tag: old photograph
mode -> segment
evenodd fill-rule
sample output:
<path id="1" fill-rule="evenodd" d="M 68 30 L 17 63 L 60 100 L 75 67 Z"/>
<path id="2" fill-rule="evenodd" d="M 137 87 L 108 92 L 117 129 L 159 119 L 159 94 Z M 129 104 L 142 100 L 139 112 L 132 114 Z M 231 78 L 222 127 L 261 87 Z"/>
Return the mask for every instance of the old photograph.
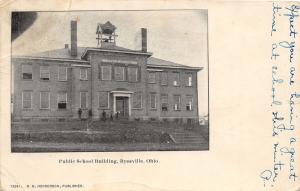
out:
<path id="1" fill-rule="evenodd" d="M 209 150 L 209 127 L 209 99 L 208 90 L 209 84 L 208 71 L 208 31 L 207 27 L 208 15 L 208 10 L 170 10 L 124 11 L 83 11 L 61 12 L 12 12 L 11 19 L 11 29 L 12 33 L 11 42 L 11 69 L 11 152 L 83 152 L 148 151 L 192 151 Z"/>

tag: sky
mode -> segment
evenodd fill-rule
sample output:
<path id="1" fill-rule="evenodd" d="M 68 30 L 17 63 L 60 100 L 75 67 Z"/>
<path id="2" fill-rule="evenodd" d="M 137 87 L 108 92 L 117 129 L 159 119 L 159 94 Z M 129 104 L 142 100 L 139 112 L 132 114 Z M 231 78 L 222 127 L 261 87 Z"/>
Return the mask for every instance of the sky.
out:
<path id="1" fill-rule="evenodd" d="M 159 58 L 189 66 L 204 67 L 198 74 L 198 85 L 199 115 L 203 116 L 208 114 L 208 75 L 207 18 L 207 11 L 203 10 L 166 10 L 162 11 L 91 11 L 59 12 L 38 12 L 37 18 L 33 25 L 29 28 L 12 43 L 12 55 L 25 55 L 55 49 L 59 49 L 64 48 L 64 44 L 70 44 L 70 20 L 77 20 L 77 38 L 78 46 L 85 47 L 97 47 L 96 32 L 97 24 L 109 21 L 117 27 L 116 32 L 118 36 L 116 40 L 117 45 L 123 47 L 136 50 L 141 50 L 141 41 L 140 28 L 147 28 L 147 46 L 148 51 L 153 53 L 153 57 Z"/>

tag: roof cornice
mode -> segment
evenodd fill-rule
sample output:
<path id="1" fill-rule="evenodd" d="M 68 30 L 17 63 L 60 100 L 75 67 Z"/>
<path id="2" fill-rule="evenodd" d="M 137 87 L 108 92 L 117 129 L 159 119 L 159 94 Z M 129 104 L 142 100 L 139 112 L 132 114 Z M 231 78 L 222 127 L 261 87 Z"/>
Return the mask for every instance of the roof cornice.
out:
<path id="1" fill-rule="evenodd" d="M 11 58 L 16 59 L 24 59 L 39 60 L 57 61 L 68 62 L 74 62 L 85 63 L 89 63 L 88 61 L 84 60 L 67 59 L 63 58 L 55 58 L 41 57 L 25 56 L 14 56 Z"/>
<path id="2" fill-rule="evenodd" d="M 153 55 L 153 53 L 149 52 L 142 52 L 126 50 L 118 50 L 106 49 L 90 48 L 86 48 L 84 52 L 81 57 L 83 60 L 88 52 L 89 51 L 105 52 L 121 53 L 126 54 L 142 55 L 148 56 L 149 57 Z"/>
<path id="3" fill-rule="evenodd" d="M 147 68 L 158 68 L 173 69 L 182 69 L 191 70 L 195 70 L 199 71 L 203 69 L 203 67 L 198 67 L 182 66 L 173 66 L 159 65 L 147 64 Z"/>

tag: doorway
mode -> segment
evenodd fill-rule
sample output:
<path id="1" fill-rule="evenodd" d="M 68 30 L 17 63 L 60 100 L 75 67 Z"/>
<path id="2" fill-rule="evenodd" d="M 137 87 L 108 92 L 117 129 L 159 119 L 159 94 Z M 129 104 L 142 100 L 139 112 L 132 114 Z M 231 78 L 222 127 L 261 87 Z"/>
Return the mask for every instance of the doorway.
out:
<path id="1" fill-rule="evenodd" d="M 119 112 L 119 117 L 126 118 L 130 117 L 129 116 L 129 111 L 128 102 L 129 98 L 127 97 L 116 97 L 116 112 Z"/>

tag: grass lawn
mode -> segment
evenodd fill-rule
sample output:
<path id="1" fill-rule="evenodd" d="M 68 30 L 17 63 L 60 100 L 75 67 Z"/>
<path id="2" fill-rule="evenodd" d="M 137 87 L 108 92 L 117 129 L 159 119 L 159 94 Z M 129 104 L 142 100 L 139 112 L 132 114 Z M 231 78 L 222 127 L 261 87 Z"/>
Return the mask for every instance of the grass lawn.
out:
<path id="1" fill-rule="evenodd" d="M 53 151 L 57 152 L 66 151 L 140 151 L 163 150 L 208 150 L 208 127 L 205 126 L 169 123 L 149 122 L 125 121 L 96 121 L 89 123 L 86 121 L 77 121 L 73 122 L 48 122 L 32 123 L 28 122 L 16 123 L 12 124 L 12 152 L 48 152 Z M 176 142 L 177 137 L 182 142 Z"/>

